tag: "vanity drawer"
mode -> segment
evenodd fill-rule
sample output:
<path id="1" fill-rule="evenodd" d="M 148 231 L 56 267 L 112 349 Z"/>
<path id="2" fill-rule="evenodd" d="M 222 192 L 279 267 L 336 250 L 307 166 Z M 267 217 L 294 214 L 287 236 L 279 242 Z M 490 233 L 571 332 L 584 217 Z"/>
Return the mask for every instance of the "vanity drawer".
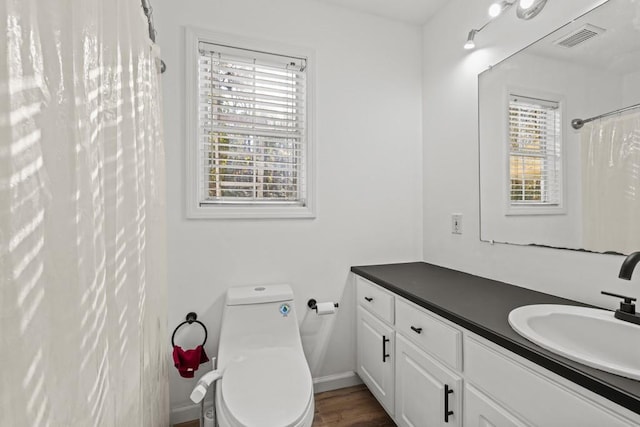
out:
<path id="1" fill-rule="evenodd" d="M 426 352 L 432 355 L 450 367 L 458 371 L 462 371 L 462 332 L 439 319 L 433 314 L 431 314 L 414 304 L 402 299 L 396 298 L 396 328 L 397 332 L 405 336 Z"/>
<path id="2" fill-rule="evenodd" d="M 504 349 L 494 349 L 495 345 L 479 337 L 475 338 L 472 334 L 466 334 L 464 342 L 465 356 L 465 378 L 468 384 L 472 384 L 507 410 L 532 425 L 539 426 L 629 427 L 639 425 L 617 413 L 623 408 L 617 408 L 613 411 L 598 402 L 608 402 L 584 388 L 578 387 L 548 371 L 543 374 L 544 369 Z M 551 378 L 556 378 L 565 383 L 557 382 Z M 615 405 L 610 402 L 606 405 Z"/>
<path id="3" fill-rule="evenodd" d="M 378 316 L 379 318 L 392 325 L 394 324 L 394 296 L 389 292 L 361 277 L 356 275 L 356 294 L 358 303 L 372 313 Z"/>

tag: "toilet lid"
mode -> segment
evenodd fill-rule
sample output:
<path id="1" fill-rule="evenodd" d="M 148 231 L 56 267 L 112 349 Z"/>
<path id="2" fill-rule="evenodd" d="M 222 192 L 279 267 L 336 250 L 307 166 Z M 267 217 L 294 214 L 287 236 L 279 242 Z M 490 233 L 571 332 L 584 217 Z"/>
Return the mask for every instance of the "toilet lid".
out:
<path id="1" fill-rule="evenodd" d="M 222 399 L 231 416 L 241 425 L 249 427 L 257 426 L 264 427 L 278 426 L 283 427 L 292 425 L 302 418 L 308 406 L 313 394 L 311 376 L 304 356 L 285 349 L 281 351 L 257 355 L 229 363 L 225 369 L 221 383 Z"/>

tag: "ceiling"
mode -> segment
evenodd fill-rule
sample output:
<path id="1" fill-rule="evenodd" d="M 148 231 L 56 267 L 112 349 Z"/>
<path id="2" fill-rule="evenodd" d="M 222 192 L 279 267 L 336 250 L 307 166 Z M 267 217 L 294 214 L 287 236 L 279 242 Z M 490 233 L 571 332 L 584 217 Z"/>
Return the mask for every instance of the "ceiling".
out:
<path id="1" fill-rule="evenodd" d="M 322 2 L 329 3 L 344 7 L 350 9 L 373 14 L 379 16 L 395 20 L 421 25 L 427 22 L 441 6 L 445 4 L 447 0 L 317 0 Z"/>

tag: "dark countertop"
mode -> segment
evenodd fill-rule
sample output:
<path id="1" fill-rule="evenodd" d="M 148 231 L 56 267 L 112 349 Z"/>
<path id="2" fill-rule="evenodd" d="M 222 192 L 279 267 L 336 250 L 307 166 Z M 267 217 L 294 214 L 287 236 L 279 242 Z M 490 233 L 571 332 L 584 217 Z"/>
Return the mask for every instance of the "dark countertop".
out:
<path id="1" fill-rule="evenodd" d="M 630 410 L 640 415 L 640 381 L 625 378 L 589 367 L 565 358 L 544 349 L 522 337 L 513 330 L 508 323 L 508 315 L 511 310 L 524 305 L 539 304 L 560 304 L 582 306 L 588 306 L 578 302 L 488 279 L 430 264 L 420 262 L 410 263 L 351 267 L 351 271 L 509 350 Z M 630 343 L 630 345 L 640 345 L 640 343 Z"/>

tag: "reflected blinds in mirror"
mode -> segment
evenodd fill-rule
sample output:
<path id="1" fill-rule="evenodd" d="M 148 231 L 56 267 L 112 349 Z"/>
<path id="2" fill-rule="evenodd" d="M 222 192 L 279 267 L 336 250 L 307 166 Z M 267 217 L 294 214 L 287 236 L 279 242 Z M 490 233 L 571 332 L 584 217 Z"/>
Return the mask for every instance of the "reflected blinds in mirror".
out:
<path id="1" fill-rule="evenodd" d="M 551 206 L 561 205 L 561 144 L 560 109 L 559 102 L 532 98 L 518 95 L 511 95 L 509 101 L 509 198 L 511 206 Z"/>

